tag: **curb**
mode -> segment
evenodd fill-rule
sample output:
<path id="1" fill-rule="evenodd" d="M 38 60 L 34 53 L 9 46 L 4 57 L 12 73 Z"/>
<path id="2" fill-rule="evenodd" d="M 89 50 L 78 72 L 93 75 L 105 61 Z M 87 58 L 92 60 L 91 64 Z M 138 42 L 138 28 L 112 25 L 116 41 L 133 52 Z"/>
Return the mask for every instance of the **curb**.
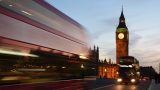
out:
<path id="1" fill-rule="evenodd" d="M 147 85 L 146 89 L 143 90 L 152 90 L 150 89 L 151 87 L 151 83 L 154 81 L 152 80 L 148 86 Z"/>

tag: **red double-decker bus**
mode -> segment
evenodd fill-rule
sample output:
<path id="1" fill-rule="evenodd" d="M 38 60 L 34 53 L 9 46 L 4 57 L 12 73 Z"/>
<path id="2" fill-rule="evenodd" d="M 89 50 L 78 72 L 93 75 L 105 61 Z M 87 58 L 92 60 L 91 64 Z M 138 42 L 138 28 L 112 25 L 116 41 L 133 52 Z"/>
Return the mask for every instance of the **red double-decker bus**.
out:
<path id="1" fill-rule="evenodd" d="M 118 70 L 117 74 L 118 74 L 117 82 L 120 83 L 133 83 L 134 84 L 139 83 L 140 72 L 139 69 L 139 62 L 135 57 L 131 56 L 122 56 L 118 58 L 119 63 L 118 66 Z"/>
<path id="2" fill-rule="evenodd" d="M 28 83 L 41 82 L 56 81 L 70 79 L 80 79 L 85 75 L 89 75 L 88 71 L 91 72 L 95 67 L 95 63 L 90 62 L 88 59 L 90 43 L 90 39 L 89 35 L 84 27 L 60 11 L 49 4 L 43 0 L 0 0 L 0 84 L 2 85 L 18 83 Z M 89 73 L 93 75 L 95 73 Z"/>

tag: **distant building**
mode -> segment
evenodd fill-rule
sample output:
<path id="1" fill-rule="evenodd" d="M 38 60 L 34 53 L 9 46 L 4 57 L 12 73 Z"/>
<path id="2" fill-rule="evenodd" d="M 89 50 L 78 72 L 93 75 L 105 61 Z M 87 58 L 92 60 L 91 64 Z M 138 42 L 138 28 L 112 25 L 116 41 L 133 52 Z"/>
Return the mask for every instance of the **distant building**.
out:
<path id="1" fill-rule="evenodd" d="M 117 76 L 117 64 L 114 63 L 110 60 L 112 59 L 109 59 L 108 63 L 106 59 L 102 60 L 99 60 L 99 47 L 95 47 L 94 45 L 94 48 L 89 50 L 90 53 L 89 60 L 95 63 L 96 64 L 95 67 L 96 65 L 95 70 L 96 76 L 98 76 L 110 78 L 116 78 Z"/>
<path id="2" fill-rule="evenodd" d="M 94 72 L 94 76 L 98 76 L 98 68 L 99 54 L 99 47 L 95 47 L 94 45 L 94 49 L 91 49 L 90 47 L 89 54 L 90 52 L 89 59 L 91 62 L 92 63 L 96 64 L 95 65 L 95 66 L 96 67 L 92 68 L 92 72 L 94 68 L 95 74 Z"/>
<path id="3" fill-rule="evenodd" d="M 89 60 L 96 62 L 98 62 L 99 58 L 99 47 L 97 47 L 99 46 L 95 47 L 95 44 L 93 49 L 90 48 L 89 53 L 90 53 L 89 58 Z"/>
<path id="4" fill-rule="evenodd" d="M 141 78 L 154 79 L 155 70 L 154 69 L 152 66 L 149 66 L 145 67 L 141 66 L 140 69 L 140 74 Z"/>
<path id="5" fill-rule="evenodd" d="M 117 68 L 118 70 L 117 65 L 118 64 L 116 64 L 112 62 L 111 63 L 111 59 L 109 59 L 108 63 L 106 59 L 104 61 L 100 61 L 99 59 L 99 76 L 102 76 L 108 78 L 117 78 Z"/>

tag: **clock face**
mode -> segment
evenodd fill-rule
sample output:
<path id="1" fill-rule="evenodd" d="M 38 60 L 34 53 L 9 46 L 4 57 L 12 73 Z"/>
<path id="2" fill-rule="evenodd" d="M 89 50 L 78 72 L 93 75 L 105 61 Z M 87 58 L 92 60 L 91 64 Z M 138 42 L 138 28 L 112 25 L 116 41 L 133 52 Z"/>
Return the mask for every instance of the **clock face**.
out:
<path id="1" fill-rule="evenodd" d="M 123 39 L 124 38 L 124 34 L 123 33 L 119 33 L 118 36 L 119 39 Z"/>

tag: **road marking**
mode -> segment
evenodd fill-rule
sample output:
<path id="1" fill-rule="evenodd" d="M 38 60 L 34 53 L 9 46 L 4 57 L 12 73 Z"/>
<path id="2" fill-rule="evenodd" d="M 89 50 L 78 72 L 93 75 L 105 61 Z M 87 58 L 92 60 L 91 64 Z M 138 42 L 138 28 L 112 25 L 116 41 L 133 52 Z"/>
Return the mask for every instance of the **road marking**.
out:
<path id="1" fill-rule="evenodd" d="M 112 84 L 110 85 L 109 85 L 97 88 L 91 90 L 96 90 L 107 87 L 115 85 L 116 84 Z"/>

